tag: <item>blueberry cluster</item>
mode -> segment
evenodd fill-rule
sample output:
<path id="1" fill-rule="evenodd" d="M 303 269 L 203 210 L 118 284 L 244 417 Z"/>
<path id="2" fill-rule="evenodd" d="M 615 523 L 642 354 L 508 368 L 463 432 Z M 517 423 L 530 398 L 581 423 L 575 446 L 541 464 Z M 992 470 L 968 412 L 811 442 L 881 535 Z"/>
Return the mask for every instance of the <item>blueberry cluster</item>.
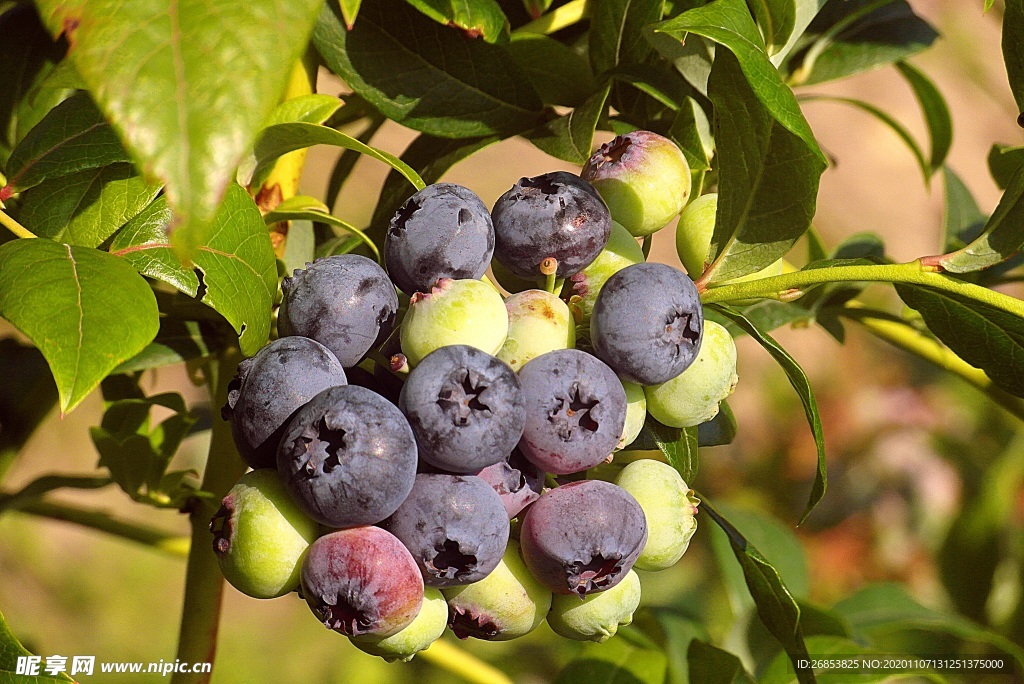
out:
<path id="1" fill-rule="evenodd" d="M 361 649 L 389 659 L 409 659 L 450 628 L 459 638 L 512 639 L 528 633 L 546 619 L 555 632 L 571 639 L 605 640 L 630 621 L 640 599 L 640 579 L 632 569 L 661 570 L 679 561 L 694 531 L 697 499 L 673 467 L 639 452 L 621 451 L 636 439 L 648 412 L 668 425 L 692 425 L 710 418 L 735 384 L 735 348 L 726 330 L 705 319 L 694 282 L 677 268 L 646 262 L 634 236 L 651 234 L 681 212 L 689 196 L 690 173 L 676 145 L 643 130 L 616 139 L 596 152 L 580 177 L 562 171 L 519 180 L 489 211 L 472 190 L 448 183 L 433 184 L 409 198 L 391 219 L 383 248 L 386 270 L 365 256 L 339 255 L 319 259 L 283 281 L 277 339 L 240 364 L 223 412 L 242 457 L 252 468 L 227 495 L 210 525 L 223 574 L 240 592 L 267 599 L 298 590 L 322 624 L 347 636 Z M 512 285 L 507 297 L 484 276 L 489 267 Z M 408 296 L 408 308 L 396 329 L 401 302 L 397 289 Z"/>

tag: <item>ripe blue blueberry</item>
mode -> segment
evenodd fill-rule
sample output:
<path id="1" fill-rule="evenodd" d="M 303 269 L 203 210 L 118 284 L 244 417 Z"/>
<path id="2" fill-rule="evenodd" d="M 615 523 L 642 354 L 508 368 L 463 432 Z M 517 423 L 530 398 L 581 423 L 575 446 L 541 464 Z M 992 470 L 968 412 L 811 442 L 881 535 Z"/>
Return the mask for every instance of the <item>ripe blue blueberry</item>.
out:
<path id="1" fill-rule="evenodd" d="M 524 457 L 519 449 L 515 449 L 508 458 L 481 470 L 477 475 L 491 486 L 499 494 L 509 519 L 515 518 L 525 508 L 540 497 L 544 484 L 544 474 L 539 468 Z"/>
<path id="2" fill-rule="evenodd" d="M 510 524 L 501 499 L 488 483 L 475 475 L 417 474 L 415 483 L 409 495 L 395 513 L 381 524 L 404 544 L 413 557 L 427 586 L 444 587 L 468 584 L 482 580 L 497 566 L 505 550 L 509 537 Z"/>
<path id="3" fill-rule="evenodd" d="M 401 392 L 399 404 L 415 434 L 420 456 L 424 461 L 444 470 L 457 473 L 471 473 L 502 460 L 512 451 L 522 435 L 524 423 L 524 399 L 519 379 L 508 365 L 476 348 L 465 345 L 448 345 L 431 352 L 411 372 Z"/>
<path id="4" fill-rule="evenodd" d="M 411 196 L 392 217 L 385 239 L 384 254 L 388 273 L 399 288 L 410 296 L 417 292 L 429 292 L 439 278 L 464 279 L 478 279 L 484 275 L 494 249 L 495 237 L 489 212 L 477 195 L 467 188 L 452 183 L 438 183 L 427 187 Z"/>
<path id="5" fill-rule="evenodd" d="M 555 474 L 575 473 L 595 466 L 612 454 L 622 436 L 626 415 L 626 395 L 623 386 L 613 370 L 598 359 L 580 350 L 568 349 L 550 352 L 535 358 L 522 367 L 519 376 L 526 399 L 526 424 L 519 446 L 524 456 L 544 471 Z"/>
<path id="6" fill-rule="evenodd" d="M 359 527 L 333 532 L 320 537 L 309 547 L 301 571 L 301 593 L 313 613 L 326 627 L 348 636 L 371 635 L 385 637 L 395 634 L 412 623 L 422 606 L 424 589 L 420 574 L 410 554 L 397 538 L 378 527 Z"/>
<path id="7" fill-rule="evenodd" d="M 277 467 L 289 492 L 305 513 L 321 524 L 335 528 L 344 528 L 377 523 L 392 514 L 407 496 L 415 479 L 417 456 L 415 441 L 407 421 L 398 408 L 373 391 L 357 386 L 341 386 L 325 390 L 307 403 L 287 425 L 277 455 Z"/>
<path id="8" fill-rule="evenodd" d="M 556 594 L 576 594 L 580 597 L 615 586 L 630 570 L 646 543 L 647 525 L 643 510 L 631 495 L 616 485 L 598 480 L 582 480 L 563 485 L 547 492 L 527 510 L 521 530 L 520 539 L 523 559 L 533 576 Z"/>
<path id="9" fill-rule="evenodd" d="M 591 319 L 591 340 L 596 354 L 625 379 L 643 385 L 659 384 L 678 376 L 693 362 L 700 347 L 703 328 L 703 312 L 698 293 L 692 281 L 678 269 L 660 263 L 643 263 L 629 266 L 612 275 L 603 286 L 596 301 Z"/>
<path id="10" fill-rule="evenodd" d="M 279 338 L 262 348 L 256 355 L 239 363 L 236 377 L 231 381 L 226 404 L 222 410 L 222 417 L 230 422 L 235 443 L 242 458 L 253 468 L 276 467 L 276 451 L 286 424 L 294 412 L 320 392 L 328 388 L 346 384 L 346 377 L 343 367 L 331 351 L 320 343 L 303 337 L 292 336 Z"/>
<path id="11" fill-rule="evenodd" d="M 558 261 L 556 276 L 564 278 L 580 271 L 595 259 L 607 243 L 611 228 L 611 218 L 601 197 L 590 184 L 577 176 L 566 172 L 553 172 L 530 178 L 523 178 L 497 200 L 492 210 L 492 216 L 496 238 L 494 255 L 499 262 L 514 274 L 524 278 L 541 278 L 540 263 L 546 259 L 552 258 Z"/>
<path id="12" fill-rule="evenodd" d="M 299 335 L 313 339 L 327 346 L 345 367 L 355 366 L 369 350 L 390 333 L 394 325 L 399 305 L 397 294 L 387 274 L 375 261 L 359 255 L 346 254 L 325 257 L 308 264 L 305 270 L 297 270 L 282 282 L 283 297 L 278 319 L 281 335 Z"/>

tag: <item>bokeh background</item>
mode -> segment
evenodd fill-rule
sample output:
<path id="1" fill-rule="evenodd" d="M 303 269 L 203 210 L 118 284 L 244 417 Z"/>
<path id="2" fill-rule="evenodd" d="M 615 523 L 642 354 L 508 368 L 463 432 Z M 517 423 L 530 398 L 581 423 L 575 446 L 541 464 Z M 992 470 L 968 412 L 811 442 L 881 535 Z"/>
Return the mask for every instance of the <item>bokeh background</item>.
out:
<path id="1" fill-rule="evenodd" d="M 946 611 L 951 605 L 940 583 L 937 553 L 952 521 L 981 486 L 986 466 L 1000 461 L 1012 503 L 1005 516 L 1010 539 L 1020 540 L 1024 509 L 1020 483 L 1024 448 L 1019 422 L 966 385 L 852 328 L 843 346 L 818 328 L 778 330 L 776 336 L 807 371 L 819 401 L 829 453 L 830 491 L 806 524 L 795 530 L 814 472 L 815 450 L 798 398 L 779 369 L 751 339 L 740 339 L 740 383 L 731 402 L 740 430 L 734 444 L 702 450 L 697 488 L 731 510 L 769 515 L 800 538 L 807 561 L 790 554 L 786 575 L 812 602 L 828 606 L 870 582 L 897 581 L 927 606 Z M 0 517 L 0 607 L 12 629 L 33 652 L 45 655 L 96 655 L 98 660 L 147 662 L 174 659 L 184 577 L 184 559 L 71 525 L 13 512 Z M 911 154 L 890 130 L 862 111 L 834 103 L 814 102 L 803 107 L 820 143 L 833 162 L 822 180 L 815 225 L 830 246 L 862 230 L 882 235 L 891 258 L 902 261 L 940 251 L 942 179 L 925 186 Z M 964 179 L 985 212 L 992 211 L 1000 195 L 984 164 L 991 143 L 1023 143 L 999 50 L 1000 5 L 983 16 L 980 0 L 910 0 L 911 6 L 941 32 L 936 45 L 911 61 L 934 80 L 951 106 L 955 132 L 949 163 Z M 419 658 L 409 665 L 390 665 L 355 650 L 343 637 L 325 631 L 294 596 L 268 601 L 253 600 L 226 588 L 215 682 L 451 682 L 454 676 Z M 675 569 L 644 577 L 645 605 L 669 605 L 691 614 L 711 614 L 711 637 L 727 645 L 739 638 L 729 632 L 737 601 L 723 585 L 704 516 L 689 552 Z M 101 418 L 101 400 L 94 395 L 66 418 L 52 416 L 34 436 L 6 476 L 5 489 L 12 490 L 49 471 L 93 473 L 98 459 L 87 432 Z M 574 167 L 548 157 L 524 141 L 513 139 L 486 149 L 454 167 L 443 179 L 472 188 L 489 205 L 519 177 Z M 460 645 L 524 683 L 548 681 L 581 647 L 558 639 L 546 628 L 509 645 L 470 642 Z M 893 114 L 920 140 L 927 139 L 924 124 L 910 89 L 893 69 L 885 69 L 800 91 L 862 98 Z M 187 536 L 185 516 L 133 504 L 114 486 L 99 491 L 60 494 L 57 498 Z M 366 225 L 387 169 L 371 159 L 360 160 L 334 211 L 355 225 Z M 191 407 L 202 408 L 205 393 L 191 384 L 185 369 L 169 368 L 148 374 L 146 391 L 182 391 Z M 1006 612 L 1020 590 L 1014 566 L 999 576 L 996 598 L 978 609 L 998 623 L 1020 619 Z M 309 154 L 303 192 L 322 198 L 337 151 L 315 148 Z M 372 142 L 399 155 L 413 134 L 389 122 Z M 174 466 L 202 468 L 207 436 L 189 437 Z M 655 237 L 654 259 L 676 264 L 671 226 Z M 162 681 L 158 675 L 96 675 L 84 681 Z M 899 306 L 888 290 L 877 285 L 867 295 L 892 311 Z M 321 91 L 342 94 L 343 84 L 322 78 Z M 802 264 L 805 248 L 799 243 L 790 260 Z"/>

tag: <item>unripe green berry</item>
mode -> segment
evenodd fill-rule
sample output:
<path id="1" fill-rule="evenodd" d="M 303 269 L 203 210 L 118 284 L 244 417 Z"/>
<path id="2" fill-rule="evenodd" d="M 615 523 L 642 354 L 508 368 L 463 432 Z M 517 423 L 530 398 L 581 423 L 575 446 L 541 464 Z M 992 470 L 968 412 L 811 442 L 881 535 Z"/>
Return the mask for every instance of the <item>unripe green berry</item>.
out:
<path id="1" fill-rule="evenodd" d="M 651 132 L 639 130 L 617 137 L 603 146 L 588 160 L 580 175 L 592 183 L 606 203 L 613 219 L 622 225 L 634 236 L 644 236 L 655 232 L 670 222 L 686 206 L 691 190 L 691 173 L 685 157 L 677 145 L 667 138 Z"/>
<path id="2" fill-rule="evenodd" d="M 388 662 L 400 661 L 408 662 L 419 652 L 425 649 L 442 635 L 447 625 L 448 617 L 448 605 L 440 590 L 432 587 L 425 587 L 422 607 L 413 622 L 393 635 L 386 637 L 366 634 L 350 637 L 351 643 L 364 652 L 381 657 Z"/>
<path id="3" fill-rule="evenodd" d="M 633 442 L 639 435 L 643 427 L 647 413 L 647 401 L 643 386 L 620 378 L 619 378 L 626 393 L 626 417 L 622 437 L 617 445 L 617 449 L 623 449 Z"/>
<path id="4" fill-rule="evenodd" d="M 450 609 L 449 625 L 459 638 L 473 637 L 487 640 L 502 641 L 514 639 L 523 636 L 539 626 L 550 609 L 552 597 L 551 592 L 534 578 L 527 569 L 520 556 L 518 543 L 510 541 L 501 562 L 487 577 L 473 584 L 442 589 Z"/>
<path id="5" fill-rule="evenodd" d="M 496 356 L 517 371 L 526 363 L 536 357 L 555 350 L 572 348 L 575 344 L 575 322 L 566 304 L 555 295 L 543 290 L 532 289 L 511 295 L 505 300 L 509 321 L 508 336 Z"/>
<path id="6" fill-rule="evenodd" d="M 641 570 L 654 571 L 665 569 L 675 564 L 685 552 L 697 526 L 696 517 L 698 501 L 675 468 L 665 463 L 650 459 L 642 459 L 626 465 L 615 480 L 616 484 L 631 494 L 637 500 L 644 512 L 648 527 L 648 540 L 634 567 Z"/>
<path id="7" fill-rule="evenodd" d="M 504 342 L 508 331 L 508 316 L 504 302 L 498 292 L 491 284 L 478 280 L 462 280 L 440 279 L 429 293 L 417 293 L 410 299 L 410 307 L 403 320 L 401 328 L 401 348 L 411 367 L 417 365 L 427 354 L 443 346 L 460 344 L 472 346 L 492 355 L 496 354 Z"/>
<path id="8" fill-rule="evenodd" d="M 588 595 L 582 601 L 575 595 L 554 595 L 552 602 L 552 606 L 547 619 L 550 627 L 559 635 L 570 639 L 603 642 L 615 635 L 619 626 L 630 624 L 641 599 L 641 585 L 639 576 L 631 569 L 620 582 L 610 589 Z"/>
<path id="9" fill-rule="evenodd" d="M 607 244 L 594 261 L 580 272 L 570 277 L 572 297 L 570 301 L 572 305 L 579 307 L 582 314 L 580 323 L 584 323 L 589 319 L 601 288 L 610 277 L 627 266 L 644 262 L 643 252 L 636 240 L 624 227 L 613 221 L 610 236 Z"/>
<path id="10" fill-rule="evenodd" d="M 664 383 L 644 387 L 648 413 L 658 421 L 668 426 L 681 428 L 695 426 L 710 420 L 718 413 L 720 402 L 732 394 L 738 381 L 736 370 L 737 352 L 735 344 L 727 329 L 712 321 L 705 320 L 702 342 L 697 356 L 691 365 L 679 375 Z"/>
<path id="11" fill-rule="evenodd" d="M 301 561 L 306 550 L 317 537 L 319 530 L 318 524 L 306 516 L 291 500 L 275 469 L 260 469 L 245 474 L 224 498 L 220 509 L 211 521 L 210 528 L 214 535 L 213 548 L 224 576 L 230 584 L 243 593 L 256 598 L 274 598 L 294 590 L 299 586 Z"/>
<path id="12" fill-rule="evenodd" d="M 692 279 L 697 280 L 704 271 L 716 222 L 717 203 L 718 197 L 717 193 L 709 193 L 695 199 L 682 211 L 676 230 L 676 244 L 678 256 Z M 724 281 L 713 278 L 709 282 L 720 285 L 751 281 L 782 274 L 783 258 L 754 273 Z M 734 304 L 743 305 L 754 301 L 737 300 Z"/>

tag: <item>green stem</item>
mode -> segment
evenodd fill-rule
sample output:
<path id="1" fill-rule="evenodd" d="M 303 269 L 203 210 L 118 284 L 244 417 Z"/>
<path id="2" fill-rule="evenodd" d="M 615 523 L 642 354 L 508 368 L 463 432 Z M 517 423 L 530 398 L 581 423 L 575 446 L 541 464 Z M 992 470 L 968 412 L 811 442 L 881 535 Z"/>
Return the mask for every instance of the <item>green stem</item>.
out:
<path id="1" fill-rule="evenodd" d="M 887 282 L 923 286 L 969 298 L 1024 319 L 1024 301 L 998 292 L 939 273 L 932 269 L 922 267 L 919 261 L 900 264 L 839 266 L 805 270 L 756 280 L 708 288 L 701 293 L 702 301 L 707 304 L 754 298 L 770 298 L 790 301 L 799 298 L 809 289 L 817 285 L 836 282 Z"/>
<path id="2" fill-rule="evenodd" d="M 644 258 L 646 261 L 648 258 L 652 247 L 653 239 L 653 234 L 644 236 L 641 245 Z"/>
<path id="3" fill-rule="evenodd" d="M 419 653 L 418 657 L 473 684 L 512 684 L 512 680 L 504 673 L 483 661 L 444 640 L 438 640 L 425 650 Z"/>
<path id="4" fill-rule="evenodd" d="M 190 512 L 191 534 L 191 550 L 188 560 L 178 646 L 176 657 L 184 663 L 214 662 L 224 581 L 215 555 L 212 550 L 209 521 L 220 501 L 246 469 L 234 446 L 228 422 L 214 419 L 211 440 L 203 481 L 203 489 L 214 494 L 213 499 L 194 499 L 194 509 Z M 208 377 L 214 406 L 222 406 L 226 402 L 228 385 L 241 358 L 237 349 L 230 349 L 219 360 L 210 363 Z M 172 684 L 207 684 L 213 674 L 175 673 L 171 680 Z"/>
<path id="5" fill-rule="evenodd" d="M 98 489 L 112 484 L 113 480 L 107 476 L 50 475 L 42 476 L 31 482 L 16 492 L 0 492 L 0 513 L 7 509 L 16 509 L 23 508 L 26 503 L 36 500 L 52 490 L 62 488 L 91 489 Z"/>
<path id="6" fill-rule="evenodd" d="M 69 522 L 138 542 L 170 554 L 183 557 L 188 556 L 189 540 L 184 537 L 152 527 L 138 525 L 113 519 L 104 511 L 87 510 L 64 504 L 42 501 L 33 501 L 20 504 L 15 511 L 28 514 Z"/>
<path id="7" fill-rule="evenodd" d="M 12 232 L 15 235 L 20 238 L 35 238 L 37 236 L 23 226 L 4 211 L 0 211 L 0 225 L 2 225 Z"/>
<path id="8" fill-rule="evenodd" d="M 513 35 L 524 34 L 534 34 L 549 35 L 579 22 L 589 15 L 588 0 L 572 0 L 572 1 L 553 10 L 513 31 Z"/>
<path id="9" fill-rule="evenodd" d="M 1024 420 L 1024 401 L 1006 392 L 994 384 L 985 372 L 972 366 L 957 356 L 949 349 L 932 338 L 922 333 L 903 320 L 889 314 L 863 308 L 852 301 L 842 310 L 841 315 L 859 324 L 875 336 L 903 350 L 927 361 L 957 376 L 978 389 L 1019 419 Z"/>

